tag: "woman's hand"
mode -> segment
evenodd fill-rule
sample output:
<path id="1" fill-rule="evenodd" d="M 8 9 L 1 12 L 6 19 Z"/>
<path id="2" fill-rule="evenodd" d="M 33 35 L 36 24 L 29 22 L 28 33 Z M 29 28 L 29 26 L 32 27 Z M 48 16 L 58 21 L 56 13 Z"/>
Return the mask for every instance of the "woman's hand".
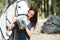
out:
<path id="1" fill-rule="evenodd" d="M 17 22 L 18 18 L 17 17 L 13 17 L 12 24 L 13 22 L 13 24 Z"/>
<path id="2" fill-rule="evenodd" d="M 18 18 L 17 17 L 13 17 L 12 21 L 8 28 L 8 31 L 12 31 L 12 30 L 15 26 L 16 21 L 17 23 Z"/>

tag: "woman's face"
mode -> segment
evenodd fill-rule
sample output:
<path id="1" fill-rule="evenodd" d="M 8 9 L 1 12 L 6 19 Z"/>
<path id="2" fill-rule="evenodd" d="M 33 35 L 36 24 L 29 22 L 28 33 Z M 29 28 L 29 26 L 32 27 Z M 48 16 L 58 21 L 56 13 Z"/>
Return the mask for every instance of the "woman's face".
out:
<path id="1" fill-rule="evenodd" d="M 34 15 L 34 11 L 32 10 L 31 9 L 28 13 L 28 17 L 29 19 L 33 17 Z"/>

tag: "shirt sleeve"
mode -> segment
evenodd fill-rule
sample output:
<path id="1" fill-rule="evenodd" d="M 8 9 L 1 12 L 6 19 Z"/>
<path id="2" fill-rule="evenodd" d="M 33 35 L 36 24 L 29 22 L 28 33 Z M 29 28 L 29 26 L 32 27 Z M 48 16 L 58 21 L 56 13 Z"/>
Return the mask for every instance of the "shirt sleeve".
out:
<path id="1" fill-rule="evenodd" d="M 30 23 L 27 25 L 27 27 L 29 30 L 33 27 L 35 30 L 36 26 L 37 25 Z"/>
<path id="2" fill-rule="evenodd" d="M 32 26 L 35 30 L 36 28 L 36 24 L 31 24 L 31 28 Z"/>

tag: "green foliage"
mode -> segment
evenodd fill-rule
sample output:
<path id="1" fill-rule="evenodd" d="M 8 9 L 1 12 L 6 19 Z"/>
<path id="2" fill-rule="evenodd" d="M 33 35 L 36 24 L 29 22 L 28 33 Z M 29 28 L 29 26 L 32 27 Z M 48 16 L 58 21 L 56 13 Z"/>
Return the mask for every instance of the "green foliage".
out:
<path id="1" fill-rule="evenodd" d="M 31 0 L 30 3 L 31 3 L 31 7 L 32 7 L 36 8 L 39 12 L 39 14 L 41 17 L 44 11 L 44 16 L 47 15 L 47 5 L 48 0 Z M 56 15 L 60 17 L 60 0 L 51 0 L 51 4 L 52 2 L 51 7 L 51 15 L 55 13 L 56 13 Z M 8 4 L 8 0 L 0 0 L 0 13 L 4 7 Z M 42 5 L 44 2 L 44 7 L 46 8 L 42 9 Z M 11 4 L 13 1 L 13 0 L 9 0 Z M 49 13 L 48 12 L 48 14 L 49 14 Z M 49 16 L 47 16 L 47 17 L 48 17 Z"/>
<path id="2" fill-rule="evenodd" d="M 56 0 L 56 15 L 60 17 L 60 0 Z"/>
<path id="3" fill-rule="evenodd" d="M 35 1 L 31 1 L 31 6 L 33 7 L 37 6 L 35 4 Z"/>

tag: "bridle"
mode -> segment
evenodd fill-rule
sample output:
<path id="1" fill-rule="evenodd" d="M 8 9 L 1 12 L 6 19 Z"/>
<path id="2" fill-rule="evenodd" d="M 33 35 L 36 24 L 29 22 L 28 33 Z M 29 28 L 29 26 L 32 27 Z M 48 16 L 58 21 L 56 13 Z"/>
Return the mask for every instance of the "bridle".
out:
<path id="1" fill-rule="evenodd" d="M 18 3 L 21 1 L 17 1 L 16 5 L 15 10 L 14 16 L 16 17 L 21 16 L 26 16 L 27 18 L 27 14 L 21 14 L 19 13 L 17 7 L 18 9 Z M 17 22 L 19 26 L 19 24 L 22 25 L 20 23 L 22 22 L 19 22 L 21 20 L 17 19 L 20 20 Z M 21 8 L 20 5 L 19 8 Z"/>
<path id="2" fill-rule="evenodd" d="M 21 1 L 17 1 L 15 9 L 15 15 L 14 13 L 15 17 L 16 17 L 24 15 L 27 16 L 27 14 L 19 14 L 17 7 L 18 7 L 18 3 Z M 20 6 L 19 7 L 20 9 Z"/>

